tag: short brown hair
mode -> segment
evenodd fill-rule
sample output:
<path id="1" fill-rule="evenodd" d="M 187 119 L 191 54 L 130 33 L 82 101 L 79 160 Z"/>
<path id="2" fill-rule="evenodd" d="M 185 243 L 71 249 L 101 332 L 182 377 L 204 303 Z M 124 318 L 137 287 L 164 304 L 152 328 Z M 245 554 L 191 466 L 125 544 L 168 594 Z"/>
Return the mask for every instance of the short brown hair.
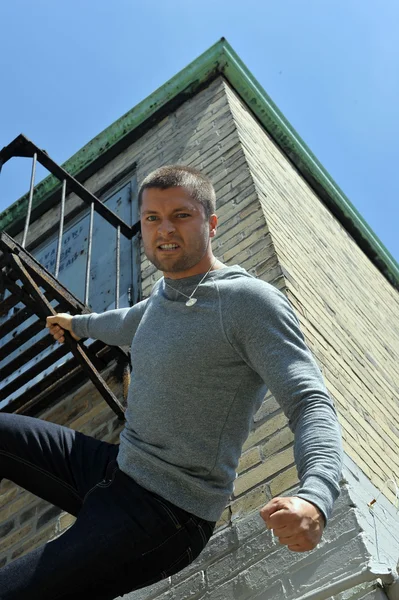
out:
<path id="1" fill-rule="evenodd" d="M 164 189 L 175 187 L 183 187 L 192 198 L 200 203 L 203 207 L 207 218 L 216 211 L 216 197 L 214 188 L 209 178 L 196 169 L 187 166 L 179 165 L 166 165 L 150 173 L 143 181 L 139 189 L 138 198 L 139 208 L 141 205 L 142 199 L 142 195 L 145 189 L 153 188 Z"/>

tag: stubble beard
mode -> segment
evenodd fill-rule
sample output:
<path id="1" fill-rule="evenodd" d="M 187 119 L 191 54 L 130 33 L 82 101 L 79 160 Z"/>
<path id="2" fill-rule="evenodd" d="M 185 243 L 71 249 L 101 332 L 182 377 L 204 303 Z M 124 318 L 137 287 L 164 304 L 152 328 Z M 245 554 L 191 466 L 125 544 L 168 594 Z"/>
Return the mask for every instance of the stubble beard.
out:
<path id="1" fill-rule="evenodd" d="M 192 258 L 194 257 L 182 256 L 175 260 L 175 262 L 158 260 L 154 255 L 150 260 L 157 269 L 163 272 L 174 273 L 182 272 L 191 268 L 197 264 L 200 261 Z"/>
<path id="2" fill-rule="evenodd" d="M 180 256 L 175 259 L 175 261 L 158 259 L 155 251 L 151 254 L 146 252 L 147 257 L 154 266 L 159 270 L 166 273 L 176 273 L 188 270 L 197 265 L 204 256 L 207 250 L 209 242 L 209 235 L 208 238 L 204 237 L 194 250 Z"/>

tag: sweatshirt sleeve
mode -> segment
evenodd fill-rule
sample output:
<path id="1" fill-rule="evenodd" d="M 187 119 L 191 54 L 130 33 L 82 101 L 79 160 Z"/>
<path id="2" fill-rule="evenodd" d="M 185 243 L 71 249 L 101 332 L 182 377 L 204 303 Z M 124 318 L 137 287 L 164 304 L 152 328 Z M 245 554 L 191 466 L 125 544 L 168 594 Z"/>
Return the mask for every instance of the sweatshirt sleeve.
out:
<path id="1" fill-rule="evenodd" d="M 334 503 L 340 492 L 339 483 L 341 476 L 343 455 L 341 434 L 334 405 L 328 393 L 320 370 L 305 342 L 298 320 L 287 298 L 272 286 L 256 279 L 248 279 L 244 285 L 245 291 L 229 301 L 230 306 L 226 313 L 230 316 L 226 333 L 238 353 L 262 378 L 282 408 L 289 420 L 289 425 L 295 435 L 294 454 L 300 482 L 300 489 L 296 495 L 316 505 L 322 512 L 327 522 Z"/>
<path id="2" fill-rule="evenodd" d="M 72 329 L 75 334 L 82 338 L 89 338 L 98 339 L 109 345 L 122 346 L 127 345 L 131 345 L 133 338 L 147 305 L 148 298 L 130 307 L 107 311 L 99 314 L 93 313 L 86 315 L 77 315 L 72 318 Z"/>

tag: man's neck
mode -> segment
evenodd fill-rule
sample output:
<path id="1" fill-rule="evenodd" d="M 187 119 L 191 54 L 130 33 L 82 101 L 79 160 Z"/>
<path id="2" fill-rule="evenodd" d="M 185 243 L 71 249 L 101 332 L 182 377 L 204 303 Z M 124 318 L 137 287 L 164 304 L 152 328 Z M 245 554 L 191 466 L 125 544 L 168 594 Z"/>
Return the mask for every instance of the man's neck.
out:
<path id="1" fill-rule="evenodd" d="M 212 255 L 209 260 L 205 261 L 203 260 L 193 267 L 185 271 L 175 272 L 163 272 L 164 278 L 174 280 L 186 278 L 206 273 L 211 271 L 220 269 L 226 266 L 220 261 Z"/>

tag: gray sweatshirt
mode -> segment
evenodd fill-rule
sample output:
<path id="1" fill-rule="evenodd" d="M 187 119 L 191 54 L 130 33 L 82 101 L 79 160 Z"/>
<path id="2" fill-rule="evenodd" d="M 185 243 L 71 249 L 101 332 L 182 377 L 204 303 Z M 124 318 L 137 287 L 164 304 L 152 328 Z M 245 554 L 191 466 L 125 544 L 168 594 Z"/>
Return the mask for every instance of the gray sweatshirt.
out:
<path id="1" fill-rule="evenodd" d="M 175 280 L 161 278 L 155 285 L 150 297 L 132 307 L 72 317 L 72 329 L 78 336 L 99 339 L 110 345 L 131 345 L 132 373 L 128 396 L 125 427 L 121 433 L 118 460 L 119 468 L 145 488 L 156 493 L 189 512 L 211 521 L 218 520 L 233 490 L 236 468 L 254 416 L 269 388 L 289 419 L 289 426 L 295 433 L 294 451 L 300 482 L 298 496 L 315 504 L 328 520 L 334 500 L 338 497 L 342 462 L 341 436 L 333 404 L 324 385 L 321 373 L 305 343 L 296 317 L 286 297 L 272 286 L 253 277 L 238 265 L 210 272 L 195 293 L 197 304 L 186 307 L 186 298 L 169 287 L 166 283 L 189 296 L 204 274 Z"/>

